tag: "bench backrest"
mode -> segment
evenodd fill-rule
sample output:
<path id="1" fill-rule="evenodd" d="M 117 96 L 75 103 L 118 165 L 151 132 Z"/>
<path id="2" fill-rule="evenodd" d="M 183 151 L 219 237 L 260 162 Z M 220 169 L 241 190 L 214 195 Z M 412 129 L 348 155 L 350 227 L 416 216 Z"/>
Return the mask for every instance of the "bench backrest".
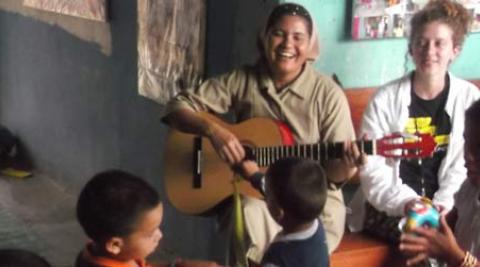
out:
<path id="1" fill-rule="evenodd" d="M 376 89 L 374 88 L 357 88 L 353 89 L 345 89 L 344 91 L 346 95 L 350 108 L 351 116 L 353 125 L 356 133 L 358 134 L 361 124 L 363 113 L 370 100 Z"/>

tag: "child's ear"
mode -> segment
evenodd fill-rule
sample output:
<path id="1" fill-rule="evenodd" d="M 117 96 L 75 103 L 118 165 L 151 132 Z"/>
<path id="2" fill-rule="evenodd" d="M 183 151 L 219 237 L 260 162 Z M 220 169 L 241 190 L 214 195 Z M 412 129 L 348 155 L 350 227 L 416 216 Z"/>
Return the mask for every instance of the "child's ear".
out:
<path id="1" fill-rule="evenodd" d="M 123 239 L 119 237 L 111 237 L 105 244 L 105 250 L 114 255 L 118 255 L 121 251 L 123 247 Z"/>

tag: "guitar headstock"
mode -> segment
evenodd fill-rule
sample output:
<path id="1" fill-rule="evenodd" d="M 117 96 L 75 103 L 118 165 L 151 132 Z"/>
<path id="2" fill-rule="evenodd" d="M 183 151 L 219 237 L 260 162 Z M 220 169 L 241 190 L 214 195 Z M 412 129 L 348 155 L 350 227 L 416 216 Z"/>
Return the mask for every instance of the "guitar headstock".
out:
<path id="1" fill-rule="evenodd" d="M 437 146 L 436 142 L 434 138 L 431 134 L 419 133 L 414 134 L 398 133 L 393 133 L 382 138 L 376 141 L 376 153 L 385 157 L 390 158 L 422 158 L 431 157 Z"/>

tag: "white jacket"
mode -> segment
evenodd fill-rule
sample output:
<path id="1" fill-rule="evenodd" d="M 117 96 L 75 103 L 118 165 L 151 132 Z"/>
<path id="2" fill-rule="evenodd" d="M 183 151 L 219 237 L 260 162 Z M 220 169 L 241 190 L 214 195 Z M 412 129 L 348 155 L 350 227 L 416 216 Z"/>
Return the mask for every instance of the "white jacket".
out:
<path id="1" fill-rule="evenodd" d="M 414 190 L 404 183 L 399 175 L 399 168 L 400 160 L 388 159 L 378 156 L 369 156 L 366 165 L 360 168 L 360 174 L 361 190 L 357 190 L 350 204 L 351 212 L 348 218 L 348 224 L 351 231 L 360 231 L 363 227 L 365 207 L 366 200 L 380 211 L 384 211 L 391 216 L 403 216 L 405 203 L 419 196 Z M 450 116 L 451 128 L 447 153 L 441 163 L 438 173 L 439 190 L 433 196 L 433 203 L 445 207 L 447 211 L 452 208 L 454 200 L 453 195 L 459 188 L 466 176 L 466 170 L 464 166 L 463 150 L 464 142 L 463 136 L 464 126 L 464 112 L 474 101 L 480 97 L 480 92 L 476 86 L 466 81 L 455 77 L 449 73 L 450 81 L 450 88 L 445 108 L 446 113 Z M 409 107 L 411 100 L 411 73 L 401 78 L 393 81 L 378 89 L 365 110 L 363 117 L 360 136 L 366 134 L 368 138 L 380 138 L 393 132 L 403 132 L 409 116 Z"/>

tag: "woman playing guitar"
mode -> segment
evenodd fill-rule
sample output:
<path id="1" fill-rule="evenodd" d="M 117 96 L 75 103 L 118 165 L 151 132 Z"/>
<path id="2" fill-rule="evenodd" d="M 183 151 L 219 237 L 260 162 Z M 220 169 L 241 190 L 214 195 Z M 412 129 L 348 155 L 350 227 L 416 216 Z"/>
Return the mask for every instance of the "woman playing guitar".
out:
<path id="1" fill-rule="evenodd" d="M 179 94 L 167 105 L 167 119 L 171 126 L 183 131 L 200 135 L 208 138 L 222 159 L 232 166 L 238 167 L 242 175 L 247 178 L 259 170 L 254 162 L 244 161 L 245 151 L 239 139 L 233 133 L 213 121 L 198 115 L 199 110 L 220 114 L 230 112 L 234 114 L 238 122 L 257 117 L 265 117 L 281 121 L 290 127 L 296 143 L 305 143 L 349 141 L 355 138 L 348 105 L 344 93 L 331 78 L 319 73 L 313 68 L 312 63 L 318 55 L 318 41 L 313 21 L 307 10 L 299 5 L 290 3 L 276 6 L 268 18 L 266 26 L 259 39 L 260 57 L 255 65 L 239 68 L 223 75 L 209 79 L 198 87 Z M 329 161 L 325 164 L 331 184 L 325 208 L 321 218 L 325 228 L 330 253 L 336 248 L 343 234 L 345 221 L 345 209 L 341 191 L 334 185 L 344 182 L 355 173 L 357 165 L 361 163 L 363 158 L 354 143 L 347 142 L 343 149 L 345 153 L 343 158 Z M 260 262 L 265 249 L 280 229 L 270 216 L 263 200 L 245 197 L 243 201 L 245 223 L 250 243 L 247 252 L 248 258 L 254 262 Z"/>

